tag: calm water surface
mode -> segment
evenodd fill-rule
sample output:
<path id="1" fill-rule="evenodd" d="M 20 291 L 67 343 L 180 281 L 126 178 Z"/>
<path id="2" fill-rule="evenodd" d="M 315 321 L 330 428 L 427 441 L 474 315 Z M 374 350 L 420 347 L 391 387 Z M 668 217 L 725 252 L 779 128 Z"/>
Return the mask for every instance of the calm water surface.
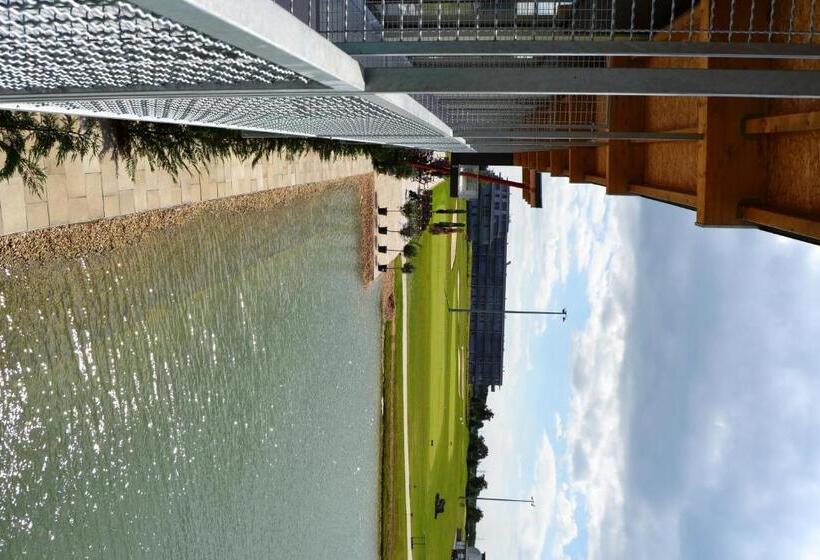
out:
<path id="1" fill-rule="evenodd" d="M 337 191 L 318 199 L 224 218 L 205 216 L 164 237 L 117 254 L 26 272 L 0 271 L 0 386 L 0 558 L 233 558 L 375 558 L 377 550 L 377 445 L 379 414 L 379 364 L 378 293 L 361 288 L 356 267 L 356 204 L 352 191 Z"/>

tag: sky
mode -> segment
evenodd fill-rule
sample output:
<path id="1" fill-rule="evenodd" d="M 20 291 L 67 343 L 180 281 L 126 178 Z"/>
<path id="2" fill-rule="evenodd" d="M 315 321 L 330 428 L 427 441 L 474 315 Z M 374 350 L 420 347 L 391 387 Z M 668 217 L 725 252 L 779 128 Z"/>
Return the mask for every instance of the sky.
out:
<path id="1" fill-rule="evenodd" d="M 694 212 L 636 197 L 605 197 L 602 186 L 577 185 L 544 176 L 544 208 L 530 210 L 516 193 L 512 195 L 507 292 L 508 308 L 568 309 L 568 320 L 510 316 L 506 324 L 504 385 L 487 400 L 496 417 L 483 429 L 490 453 L 479 467 L 490 483 L 483 497 L 534 497 L 536 506 L 483 502 L 484 519 L 479 523 L 477 545 L 491 559 L 725 559 L 820 559 L 820 247 L 751 229 L 696 227 Z M 502 169 L 503 174 L 515 180 L 515 169 Z"/>

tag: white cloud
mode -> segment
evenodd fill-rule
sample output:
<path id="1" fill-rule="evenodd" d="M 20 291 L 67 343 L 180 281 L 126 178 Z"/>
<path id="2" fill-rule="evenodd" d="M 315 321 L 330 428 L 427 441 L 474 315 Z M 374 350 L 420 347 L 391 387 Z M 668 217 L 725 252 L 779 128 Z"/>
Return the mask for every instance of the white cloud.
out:
<path id="1" fill-rule="evenodd" d="M 576 503 L 576 499 L 567 483 L 563 483 L 560 488 L 556 496 L 555 515 L 555 533 L 552 556 L 556 560 L 568 560 L 569 557 L 565 554 L 566 547 L 576 539 L 578 535 L 578 529 L 575 519 Z"/>
<path id="2" fill-rule="evenodd" d="M 572 393 L 567 429 L 567 462 L 573 491 L 582 495 L 587 505 L 588 517 L 587 527 L 589 558 L 615 557 L 624 547 L 624 439 L 625 427 L 619 400 L 628 316 L 634 291 L 634 240 L 630 239 L 628 224 L 637 219 L 637 207 L 629 201 L 607 210 L 603 205 L 603 192 L 590 186 L 578 195 L 580 221 L 575 227 L 577 242 L 573 250 L 578 267 L 587 272 L 587 293 L 589 304 L 589 317 L 583 329 L 574 335 L 571 353 L 571 371 Z"/>
<path id="3" fill-rule="evenodd" d="M 618 399 L 621 363 L 623 359 L 628 299 L 632 293 L 634 262 L 627 224 L 637 218 L 637 205 L 629 199 L 614 212 L 607 211 L 601 187 L 562 185 L 545 177 L 545 208 L 539 212 L 523 209 L 515 214 L 522 227 L 513 230 L 529 237 L 521 240 L 511 239 L 511 250 L 524 253 L 517 257 L 522 273 L 513 277 L 508 290 L 511 298 L 532 295 L 532 283 L 536 278 L 535 307 L 542 309 L 555 304 L 553 295 L 556 284 L 565 282 L 574 267 L 587 273 L 591 317 L 584 330 L 575 334 L 571 359 L 573 396 L 566 424 L 556 419 L 556 434 L 567 441 L 567 451 L 560 464 L 569 466 L 569 483 L 556 498 L 555 522 L 551 532 L 552 516 L 531 516 L 525 527 L 526 545 L 521 548 L 521 558 L 540 557 L 544 538 L 551 533 L 553 548 L 549 554 L 562 559 L 564 549 L 578 534 L 575 517 L 577 495 L 586 503 L 590 521 L 585 529 L 590 536 L 590 550 L 594 558 L 599 551 L 622 545 L 623 479 L 623 434 Z M 508 364 L 531 370 L 532 323 L 510 320 L 508 324 Z M 499 434 L 491 440 L 502 445 L 514 439 L 508 436 L 514 428 L 505 428 L 494 419 L 487 431 Z M 501 522 L 489 516 L 487 527 Z M 611 296 L 613 291 L 620 293 L 616 301 Z"/>
<path id="4" fill-rule="evenodd" d="M 519 558 L 534 559 L 540 559 L 542 554 L 555 511 L 557 482 L 555 454 L 546 432 L 541 437 L 535 466 L 534 483 L 531 489 L 531 495 L 535 501 L 536 506 L 533 511 L 528 508 L 518 510 L 518 542 Z"/>
<path id="5" fill-rule="evenodd" d="M 565 430 L 562 418 L 560 414 L 556 412 L 555 415 L 555 428 L 556 436 L 559 440 L 563 440 L 565 437 Z"/>
<path id="6" fill-rule="evenodd" d="M 820 430 L 820 379 L 815 372 L 820 361 L 820 314 L 820 249 L 755 231 L 707 230 L 694 227 L 691 213 L 627 197 L 605 199 L 600 187 L 557 186 L 546 181 L 544 210 L 537 223 L 522 222 L 535 233 L 518 250 L 525 274 L 516 279 L 509 292 L 536 299 L 536 305 L 554 305 L 555 289 L 576 269 L 584 273 L 590 314 L 583 328 L 571 336 L 569 413 L 554 418 L 556 434 L 566 450 L 559 458 L 553 509 L 526 525 L 520 557 L 565 558 L 579 539 L 589 558 L 816 558 L 820 520 L 820 446 L 816 437 Z M 530 349 L 534 337 L 519 323 L 515 328 L 517 367 L 530 367 Z M 516 423 L 499 417 L 495 441 L 516 457 Z M 516 550 L 516 538 L 505 532 L 502 550 Z M 501 515 L 488 528 L 510 525 Z M 540 421 L 554 421 L 551 413 Z"/>

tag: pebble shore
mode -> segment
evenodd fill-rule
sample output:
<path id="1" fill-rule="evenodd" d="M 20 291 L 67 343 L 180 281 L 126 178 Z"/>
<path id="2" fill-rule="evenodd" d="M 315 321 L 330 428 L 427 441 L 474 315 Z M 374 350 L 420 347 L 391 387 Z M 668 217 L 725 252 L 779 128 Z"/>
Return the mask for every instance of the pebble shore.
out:
<path id="1" fill-rule="evenodd" d="M 136 245 L 161 231 L 172 230 L 203 214 L 218 214 L 222 216 L 253 210 L 263 209 L 293 201 L 316 196 L 330 189 L 356 187 L 359 191 L 362 224 L 360 246 L 360 259 L 363 280 L 368 284 L 373 278 L 373 178 L 371 173 L 342 179 L 274 189 L 255 193 L 207 201 L 165 209 L 154 210 L 84 223 L 59 226 L 33 231 L 0 236 L 0 268 L 11 269 L 44 264 L 60 260 L 71 260 L 102 254 Z"/>

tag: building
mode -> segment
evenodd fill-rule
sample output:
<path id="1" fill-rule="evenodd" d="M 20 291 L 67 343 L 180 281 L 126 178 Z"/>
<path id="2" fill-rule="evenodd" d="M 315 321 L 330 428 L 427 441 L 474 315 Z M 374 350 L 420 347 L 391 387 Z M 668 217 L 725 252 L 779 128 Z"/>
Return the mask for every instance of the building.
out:
<path id="1" fill-rule="evenodd" d="M 813 0 L 535 0 L 242 0 L 239 9 L 236 0 L 8 0 L 0 26 L 0 108 L 216 126 L 241 130 L 250 135 L 300 135 L 406 146 L 464 154 L 519 154 L 517 161 L 527 169 L 525 199 L 537 207 L 539 171 L 604 185 L 608 193 L 643 196 L 695 210 L 695 223 L 705 227 L 753 227 L 811 240 L 820 240 L 820 157 L 820 13 Z"/>
<path id="2" fill-rule="evenodd" d="M 473 546 L 469 546 L 462 538 L 462 533 L 461 529 L 457 529 L 451 554 L 451 560 L 486 560 L 486 554 L 481 552 L 479 549 Z"/>
<path id="3" fill-rule="evenodd" d="M 467 235 L 471 242 L 472 256 L 471 283 L 471 309 L 469 359 L 470 380 L 477 393 L 482 393 L 500 386 L 503 381 L 504 330 L 505 319 L 504 315 L 507 265 L 507 240 L 509 225 L 509 211 L 510 189 L 499 185 L 483 183 L 478 188 L 478 197 L 467 202 Z"/>

